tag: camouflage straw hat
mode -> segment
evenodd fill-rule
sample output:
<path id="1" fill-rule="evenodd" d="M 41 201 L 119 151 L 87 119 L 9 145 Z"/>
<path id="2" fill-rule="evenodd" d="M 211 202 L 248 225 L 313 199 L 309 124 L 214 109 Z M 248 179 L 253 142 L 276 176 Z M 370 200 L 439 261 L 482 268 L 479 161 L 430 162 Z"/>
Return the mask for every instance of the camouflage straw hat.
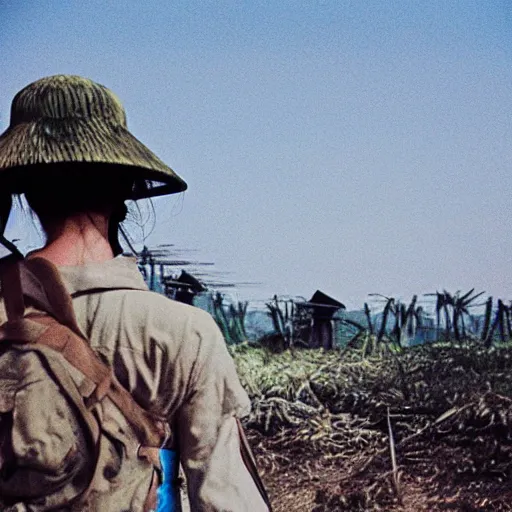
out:
<path id="1" fill-rule="evenodd" d="M 131 176 L 136 181 L 132 199 L 175 193 L 186 190 L 187 184 L 169 167 L 128 131 L 125 111 L 120 101 L 114 93 L 105 87 L 85 78 L 69 75 L 56 75 L 41 79 L 27 86 L 16 95 L 12 102 L 10 125 L 0 137 L 0 188 L 21 194 L 26 183 L 36 174 L 40 176 L 47 168 L 64 168 L 67 175 L 73 169 L 89 172 L 100 169 L 103 174 L 107 171 Z"/>

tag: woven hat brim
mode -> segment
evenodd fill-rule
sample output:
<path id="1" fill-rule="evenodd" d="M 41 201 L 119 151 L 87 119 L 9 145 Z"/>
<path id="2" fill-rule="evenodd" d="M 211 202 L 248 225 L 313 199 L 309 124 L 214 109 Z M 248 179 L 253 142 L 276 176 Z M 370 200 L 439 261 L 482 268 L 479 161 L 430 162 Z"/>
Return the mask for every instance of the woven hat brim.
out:
<path id="1" fill-rule="evenodd" d="M 13 192 L 22 193 L 23 184 L 13 173 L 17 174 L 22 170 L 26 180 L 26 172 L 34 166 L 40 168 L 42 164 L 54 164 L 71 163 L 110 164 L 117 169 L 122 166 L 130 169 L 130 173 L 137 178 L 157 182 L 134 199 L 181 192 L 187 189 L 187 183 L 124 127 L 120 125 L 107 125 L 98 119 L 90 119 L 86 122 L 79 118 L 72 117 L 64 119 L 44 118 L 36 121 L 23 123 L 8 128 L 0 137 L 0 176 L 4 177 L 16 188 Z"/>

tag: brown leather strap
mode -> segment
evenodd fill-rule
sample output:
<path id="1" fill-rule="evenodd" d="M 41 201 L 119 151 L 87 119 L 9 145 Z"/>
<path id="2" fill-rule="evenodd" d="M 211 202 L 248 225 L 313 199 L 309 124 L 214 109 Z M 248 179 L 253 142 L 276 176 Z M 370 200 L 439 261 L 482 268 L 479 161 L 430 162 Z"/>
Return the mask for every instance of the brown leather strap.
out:
<path id="1" fill-rule="evenodd" d="M 151 462 L 155 468 L 161 469 L 160 457 L 159 453 L 161 448 L 156 447 L 144 446 L 140 446 L 138 452 L 139 457 L 144 458 Z"/>
<path id="2" fill-rule="evenodd" d="M 144 504 L 143 508 L 143 512 L 155 512 L 157 508 L 158 501 L 157 492 L 159 485 L 161 484 L 159 474 L 158 476 L 158 471 L 154 470 L 153 473 L 152 478 L 147 497 Z"/>
<path id="3" fill-rule="evenodd" d="M 160 447 L 169 434 L 169 429 L 165 421 L 152 415 L 139 406 L 132 396 L 117 380 L 112 371 L 97 355 L 92 349 L 87 340 L 83 338 L 74 313 L 71 297 L 68 292 L 55 265 L 43 258 L 34 258 L 8 266 L 2 277 L 5 282 L 4 294 L 10 302 L 9 311 L 12 319 L 20 318 L 25 310 L 22 285 L 26 283 L 33 288 L 39 284 L 38 294 L 43 293 L 50 310 L 45 312 L 53 316 L 40 316 L 31 321 L 23 320 L 26 337 L 22 340 L 18 331 L 18 341 L 34 342 L 35 324 L 47 326 L 37 337 L 36 342 L 48 347 L 62 354 L 68 362 L 96 385 L 94 392 L 89 398 L 87 405 L 91 406 L 107 395 L 123 413 L 133 428 L 141 444 Z"/>
<path id="4" fill-rule="evenodd" d="M 39 282 L 42 286 L 52 310 L 46 312 L 53 315 L 62 324 L 66 326 L 80 336 L 81 332 L 78 326 L 72 303 L 72 299 L 67 290 L 56 266 L 48 260 L 40 257 L 36 257 L 24 261 L 23 265 Z"/>
<path id="5" fill-rule="evenodd" d="M 272 510 L 271 504 L 263 483 L 259 475 L 256 462 L 239 418 L 235 418 L 236 420 L 239 433 L 241 454 L 245 465 L 251 475 L 256 486 L 267 506 L 268 506 L 269 512 L 273 511 Z"/>
<path id="6" fill-rule="evenodd" d="M 89 397 L 88 404 L 90 406 L 107 396 L 111 399 L 122 412 L 134 430 L 141 444 L 160 447 L 168 434 L 163 419 L 151 415 L 136 403 L 132 396 L 117 380 L 112 371 L 96 354 L 85 340 L 78 336 L 67 327 L 49 317 L 33 320 L 48 326 L 37 340 L 37 342 L 61 353 L 68 362 L 96 385 L 93 395 Z"/>

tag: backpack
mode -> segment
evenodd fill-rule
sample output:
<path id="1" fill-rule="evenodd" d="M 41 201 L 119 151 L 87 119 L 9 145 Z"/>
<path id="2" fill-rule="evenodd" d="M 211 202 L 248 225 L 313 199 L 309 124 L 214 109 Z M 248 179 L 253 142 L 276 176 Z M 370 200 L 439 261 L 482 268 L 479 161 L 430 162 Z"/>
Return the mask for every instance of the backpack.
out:
<path id="1" fill-rule="evenodd" d="M 8 512 L 79 511 L 123 512 L 156 510 L 157 494 L 164 484 L 161 463 L 161 447 L 171 445 L 170 429 L 163 417 L 143 409 L 117 380 L 112 370 L 93 350 L 77 324 L 71 299 L 55 266 L 44 258 L 34 258 L 27 260 L 5 262 L 0 269 L 3 298 L 8 320 L 0 326 L 0 510 Z M 173 477 L 177 480 L 178 461 L 174 460 Z M 179 499 L 175 505 L 180 510 Z"/>

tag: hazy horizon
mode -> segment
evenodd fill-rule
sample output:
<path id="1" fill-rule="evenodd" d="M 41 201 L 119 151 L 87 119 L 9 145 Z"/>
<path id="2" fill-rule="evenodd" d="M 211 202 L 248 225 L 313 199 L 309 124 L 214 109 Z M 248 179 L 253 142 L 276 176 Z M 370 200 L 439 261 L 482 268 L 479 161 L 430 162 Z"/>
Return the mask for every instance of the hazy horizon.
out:
<path id="1" fill-rule="evenodd" d="M 0 97 L 0 131 L 7 129 L 11 99 L 19 89 L 43 76 L 61 73 L 84 75 L 112 89 L 125 104 L 130 131 L 189 183 L 185 194 L 155 199 L 156 227 L 144 242 L 149 246 L 171 242 L 178 248 L 198 250 L 197 259 L 214 262 L 216 270 L 233 272 L 227 279 L 262 283 L 238 290 L 238 298 L 264 300 L 275 293 L 310 297 L 318 288 L 353 308 L 360 308 L 372 291 L 405 298 L 445 288 L 450 291 L 475 289 L 506 300 L 512 299 L 512 287 L 507 277 L 512 261 L 511 199 L 512 9 L 510 3 L 469 0 L 455 4 L 437 1 L 421 4 L 404 1 L 333 1 L 305 4 L 284 1 L 277 4 L 213 2 L 90 3 L 0 2 L 2 93 Z M 18 216 L 11 218 L 6 235 L 19 239 L 22 250 L 37 242 L 32 229 Z"/>

